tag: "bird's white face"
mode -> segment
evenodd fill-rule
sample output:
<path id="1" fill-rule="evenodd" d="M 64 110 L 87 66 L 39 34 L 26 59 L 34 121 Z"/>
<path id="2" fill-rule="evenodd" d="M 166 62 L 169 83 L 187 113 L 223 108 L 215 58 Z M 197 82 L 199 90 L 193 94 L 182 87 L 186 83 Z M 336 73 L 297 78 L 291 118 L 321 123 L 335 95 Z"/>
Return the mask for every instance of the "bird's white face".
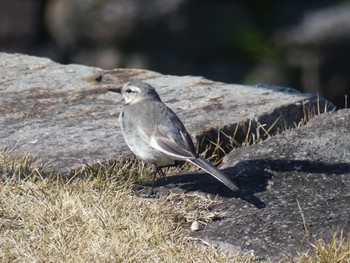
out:
<path id="1" fill-rule="evenodd" d="M 122 92 L 121 92 L 127 104 L 132 104 L 137 102 L 143 98 L 142 94 L 142 90 L 138 87 L 133 85 L 129 85 L 129 82 L 122 87 Z"/>
<path id="2" fill-rule="evenodd" d="M 159 95 L 157 93 L 154 88 L 150 85 L 144 82 L 129 82 L 122 87 L 121 92 L 127 104 L 133 104 L 142 100 L 153 100 L 160 101 Z"/>

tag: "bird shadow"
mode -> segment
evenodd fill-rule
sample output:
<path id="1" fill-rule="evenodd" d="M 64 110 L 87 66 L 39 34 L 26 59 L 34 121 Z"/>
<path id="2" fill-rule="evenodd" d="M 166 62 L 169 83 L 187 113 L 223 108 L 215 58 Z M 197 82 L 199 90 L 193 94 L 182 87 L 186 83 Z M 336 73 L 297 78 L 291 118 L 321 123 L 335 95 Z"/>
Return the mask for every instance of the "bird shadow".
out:
<path id="1" fill-rule="evenodd" d="M 240 190 L 236 192 L 232 191 L 209 174 L 201 172 L 195 173 L 182 173 L 177 175 L 160 178 L 156 180 L 153 186 L 155 190 L 166 186 L 168 188 L 179 188 L 186 192 L 193 192 L 200 191 L 208 194 L 215 195 L 226 198 L 238 198 L 247 202 L 260 209 L 266 206 L 264 202 L 254 195 L 256 193 L 265 191 L 271 175 L 267 173 L 259 174 L 251 174 L 247 177 L 241 178 L 235 178 L 232 176 L 233 172 L 233 168 L 221 169 L 226 175 L 230 176 L 232 180 L 238 185 Z"/>
<path id="2" fill-rule="evenodd" d="M 154 188 L 157 189 L 164 187 L 171 188 L 179 188 L 186 192 L 200 191 L 206 193 L 220 196 L 226 198 L 237 198 L 245 201 L 260 209 L 267 206 L 256 194 L 267 190 L 270 183 L 274 176 L 279 176 L 286 172 L 290 172 L 314 174 L 323 174 L 332 176 L 344 174 L 350 172 L 350 164 L 344 163 L 329 164 L 317 161 L 307 160 L 273 159 L 275 160 L 261 159 L 254 159 L 240 162 L 234 166 L 221 170 L 233 180 L 239 186 L 240 192 L 233 192 L 224 185 L 208 174 L 200 172 L 196 173 L 184 173 L 159 179 L 155 181 Z"/>

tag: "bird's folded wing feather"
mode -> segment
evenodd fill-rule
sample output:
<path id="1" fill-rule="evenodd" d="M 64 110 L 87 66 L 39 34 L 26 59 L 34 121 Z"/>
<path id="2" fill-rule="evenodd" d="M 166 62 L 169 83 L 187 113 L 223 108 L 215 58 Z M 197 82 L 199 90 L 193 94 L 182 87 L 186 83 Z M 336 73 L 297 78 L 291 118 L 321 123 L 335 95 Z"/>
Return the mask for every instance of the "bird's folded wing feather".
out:
<path id="1" fill-rule="evenodd" d="M 171 109 L 162 103 L 158 103 L 152 106 L 158 109 L 154 111 L 154 115 L 151 119 L 152 125 L 148 123 L 150 120 L 142 119 L 138 120 L 146 123 L 140 127 L 153 127 L 150 129 L 145 129 L 143 132 L 147 133 L 150 140 L 150 146 L 164 153 L 177 159 L 185 159 L 192 158 L 196 156 L 196 151 L 191 138 L 180 119 L 177 116 Z"/>
<path id="2" fill-rule="evenodd" d="M 151 136 L 151 140 L 150 142 L 152 147 L 153 147 L 168 155 L 178 158 L 183 159 L 193 158 L 194 156 L 192 152 L 190 151 L 186 141 L 186 134 L 182 134 L 180 131 L 180 138 L 176 137 L 175 140 L 171 133 L 166 133 L 162 128 L 158 126 L 154 133 Z"/>

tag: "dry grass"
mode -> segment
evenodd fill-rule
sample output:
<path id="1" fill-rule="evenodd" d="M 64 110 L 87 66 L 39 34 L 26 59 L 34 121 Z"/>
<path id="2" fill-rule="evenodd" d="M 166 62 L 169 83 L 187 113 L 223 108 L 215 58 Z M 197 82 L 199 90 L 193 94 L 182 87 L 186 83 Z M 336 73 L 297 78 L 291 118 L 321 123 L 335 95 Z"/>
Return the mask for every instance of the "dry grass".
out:
<path id="1" fill-rule="evenodd" d="M 150 167 L 144 165 L 136 159 L 120 160 L 114 163 L 102 164 L 91 166 L 87 165 L 73 174 L 69 179 L 63 179 L 47 171 L 42 164 L 27 156 L 15 162 L 8 150 L 0 151 L 0 262 L 243 262 L 258 262 L 247 255 L 234 255 L 219 251 L 212 247 L 187 239 L 192 221 L 199 221 L 207 225 L 215 218 L 223 216 L 211 213 L 211 209 L 218 201 L 199 194 L 172 194 L 156 199 L 147 199 L 134 195 L 131 189 L 132 184 L 150 181 L 145 175 L 150 172 Z M 280 262 L 303 263 L 350 262 L 350 240 L 336 235 L 330 243 L 321 242 L 314 245 L 314 250 L 307 254 L 303 254 L 297 259 L 285 258 Z M 278 120 L 268 128 L 259 124 L 256 131 L 251 131 L 241 146 L 257 143 L 269 136 L 269 132 Z M 210 160 L 220 164 L 222 148 L 219 137 L 216 142 L 212 142 L 215 148 Z M 297 127 L 304 125 L 314 114 L 309 111 Z M 172 167 L 168 172 L 173 174 L 180 171 Z M 197 169 L 186 164 L 181 169 Z M 232 147 L 236 147 L 237 143 L 231 138 Z M 228 136 L 219 132 L 219 136 Z"/>
<path id="2" fill-rule="evenodd" d="M 1 153 L 0 158 L 1 175 L 0 190 L 0 262 L 7 262 L 253 262 L 249 257 L 234 256 L 218 251 L 214 248 L 188 239 L 189 228 L 191 221 L 198 220 L 205 223 L 210 223 L 212 216 L 209 209 L 219 201 L 197 194 L 171 194 L 158 199 L 146 199 L 134 195 L 130 189 L 130 180 L 125 180 L 125 175 L 118 179 L 118 173 L 104 178 L 91 172 L 100 170 L 90 168 L 84 169 L 85 173 L 90 172 L 89 178 L 84 177 L 88 174 L 76 174 L 75 179 L 65 180 L 45 173 L 43 167 L 38 163 L 27 157 L 14 163 L 7 154 Z M 114 167 L 112 170 L 123 171 Z"/>
<path id="3" fill-rule="evenodd" d="M 131 174 L 149 169 L 136 161 L 88 167 L 76 172 L 75 176 L 68 181 L 45 172 L 45 167 L 27 156 L 15 162 L 8 153 L 0 152 L 0 262 L 258 262 L 247 255 L 233 255 L 218 251 L 213 247 L 187 239 L 191 222 L 198 221 L 207 224 L 221 215 L 214 214 L 209 210 L 219 202 L 200 194 L 172 194 L 156 199 L 148 199 L 134 195 L 129 186 L 135 182 L 127 172 L 128 168 Z M 350 262 L 350 240 L 338 235 L 329 243 L 321 242 L 313 246 L 315 250 L 296 259 L 286 257 L 280 262 L 303 263 Z M 144 180 L 136 176 L 135 181 Z"/>
<path id="4" fill-rule="evenodd" d="M 299 259 L 292 259 L 289 257 L 284 258 L 281 262 L 290 263 L 350 263 L 350 237 L 345 238 L 342 232 L 339 234 L 335 234 L 332 239 L 328 242 L 321 240 L 313 245 L 314 250 L 309 253 L 305 253 L 300 255 Z"/>

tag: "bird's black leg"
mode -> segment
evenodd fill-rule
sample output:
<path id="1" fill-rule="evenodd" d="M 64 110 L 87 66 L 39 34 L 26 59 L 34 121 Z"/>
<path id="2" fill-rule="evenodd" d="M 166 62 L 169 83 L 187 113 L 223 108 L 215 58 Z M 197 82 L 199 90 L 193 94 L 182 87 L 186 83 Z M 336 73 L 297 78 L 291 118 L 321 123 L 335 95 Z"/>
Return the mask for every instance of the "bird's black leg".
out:
<path id="1" fill-rule="evenodd" d="M 160 167 L 155 164 L 152 164 L 153 170 L 148 176 L 152 176 L 153 177 L 152 180 L 152 188 L 153 188 L 157 174 L 159 174 L 163 177 L 165 177 L 165 175 L 162 171 L 161 169 L 164 167 Z"/>
<path id="2" fill-rule="evenodd" d="M 177 161 L 177 160 L 172 163 L 167 165 L 161 166 L 157 166 L 156 164 L 152 164 L 153 170 L 152 172 L 147 175 L 150 176 L 154 176 L 153 181 L 155 181 L 156 175 L 159 174 L 160 174 L 161 177 L 166 177 L 166 176 L 162 170 L 163 168 L 176 167 L 180 167 L 186 162 L 184 161 Z"/>
<path id="3" fill-rule="evenodd" d="M 163 168 L 174 167 L 178 167 L 182 166 L 185 162 L 186 161 L 178 161 L 176 160 L 172 163 L 167 165 L 161 166 L 157 166 L 156 164 L 152 164 L 153 170 L 148 176 L 152 176 L 152 188 L 153 188 L 156 178 L 156 177 L 158 173 L 161 177 L 165 177 L 166 179 L 166 176 L 162 170 Z"/>

